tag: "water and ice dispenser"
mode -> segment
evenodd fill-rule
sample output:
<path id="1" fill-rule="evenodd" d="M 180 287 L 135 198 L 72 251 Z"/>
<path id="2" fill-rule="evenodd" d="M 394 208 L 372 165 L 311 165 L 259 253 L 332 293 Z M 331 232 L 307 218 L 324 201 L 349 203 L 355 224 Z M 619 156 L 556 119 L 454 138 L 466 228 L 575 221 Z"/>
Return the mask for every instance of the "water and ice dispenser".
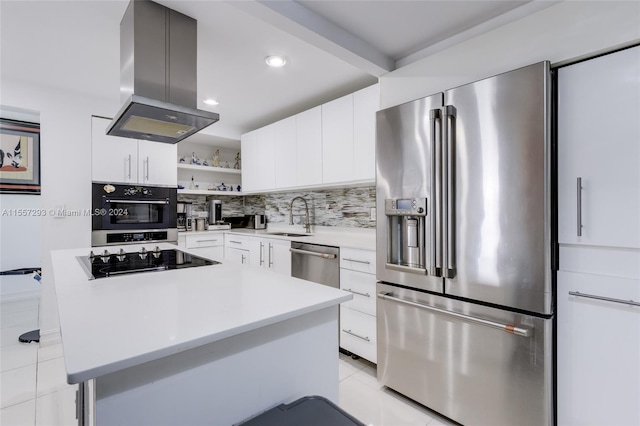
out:
<path id="1" fill-rule="evenodd" d="M 415 272 L 425 269 L 425 221 L 427 213 L 427 200 L 423 198 L 411 198 L 407 199 L 385 199 L 385 212 L 387 223 L 387 268 Z"/>

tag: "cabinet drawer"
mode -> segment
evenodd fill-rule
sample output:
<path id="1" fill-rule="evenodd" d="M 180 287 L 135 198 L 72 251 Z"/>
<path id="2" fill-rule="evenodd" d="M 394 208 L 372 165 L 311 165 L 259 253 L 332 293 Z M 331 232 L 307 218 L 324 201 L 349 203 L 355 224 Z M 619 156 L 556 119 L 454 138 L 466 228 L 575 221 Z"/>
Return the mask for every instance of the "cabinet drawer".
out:
<path id="1" fill-rule="evenodd" d="M 376 275 L 340 268 L 340 289 L 353 293 L 353 299 L 342 304 L 342 306 L 375 316 L 376 314 L 376 302 L 375 298 L 376 284 Z"/>
<path id="2" fill-rule="evenodd" d="M 250 250 L 251 237 L 233 234 L 225 234 L 224 239 L 226 248 L 228 247 L 245 250 Z"/>
<path id="3" fill-rule="evenodd" d="M 377 348 L 376 325 L 376 317 L 341 306 L 340 309 L 340 346 L 353 353 L 374 363 L 377 363 Z"/>
<path id="4" fill-rule="evenodd" d="M 216 247 L 224 245 L 224 238 L 223 234 L 212 233 L 211 235 L 187 235 L 185 240 L 186 244 L 186 248 Z"/>
<path id="5" fill-rule="evenodd" d="M 376 256 L 375 251 L 346 248 L 340 248 L 340 267 L 347 269 L 374 274 L 376 273 Z"/>
<path id="6" fill-rule="evenodd" d="M 632 300 L 640 303 L 640 280 L 628 279 L 559 271 L 558 276 L 557 341 L 557 383 L 558 425 L 640 425 L 640 380 L 640 363 L 640 307 L 627 304 L 570 295 L 569 291 L 627 301 Z"/>

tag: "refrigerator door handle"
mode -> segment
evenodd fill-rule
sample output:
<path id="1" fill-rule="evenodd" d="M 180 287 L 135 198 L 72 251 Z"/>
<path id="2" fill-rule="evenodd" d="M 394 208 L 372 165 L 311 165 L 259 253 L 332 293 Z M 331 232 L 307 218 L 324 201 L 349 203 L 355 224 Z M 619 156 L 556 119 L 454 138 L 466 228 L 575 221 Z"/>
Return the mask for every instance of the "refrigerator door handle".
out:
<path id="1" fill-rule="evenodd" d="M 431 169 L 431 178 L 430 199 L 427 207 L 429 215 L 429 221 L 431 233 L 430 244 L 430 263 L 429 267 L 431 276 L 442 277 L 442 272 L 441 213 L 440 203 L 441 189 L 441 162 L 442 132 L 442 122 L 440 109 L 432 109 L 430 113 L 431 147 L 431 156 L 432 160 Z M 437 123 L 440 123 L 441 130 L 438 135 L 437 128 Z"/>
<path id="2" fill-rule="evenodd" d="M 455 177 L 455 131 L 456 111 L 455 107 L 451 105 L 447 105 L 442 108 L 443 114 L 443 124 L 442 137 L 443 145 L 442 154 L 443 158 L 442 163 L 442 177 L 443 181 L 442 190 L 442 207 L 444 210 L 442 231 L 444 234 L 444 248 L 443 253 L 444 257 L 443 274 L 444 278 L 454 278 L 456 274 L 455 267 L 455 225 L 454 221 L 455 213 L 455 187 L 454 183 Z"/>
<path id="3" fill-rule="evenodd" d="M 392 293 L 382 292 L 378 292 L 377 297 L 383 300 L 387 300 L 411 306 L 417 308 L 457 318 L 464 321 L 482 325 L 501 330 L 508 333 L 524 337 L 531 337 L 532 331 L 530 328 L 518 327 L 512 324 L 504 324 L 471 316 L 419 303 L 399 298 L 393 297 Z"/>

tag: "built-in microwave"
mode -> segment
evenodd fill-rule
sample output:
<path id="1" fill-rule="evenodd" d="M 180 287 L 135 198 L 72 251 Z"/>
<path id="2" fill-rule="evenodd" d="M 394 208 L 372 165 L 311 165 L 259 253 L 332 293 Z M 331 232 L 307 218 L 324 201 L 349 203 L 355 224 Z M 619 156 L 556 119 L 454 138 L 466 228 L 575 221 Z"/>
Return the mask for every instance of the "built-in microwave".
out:
<path id="1" fill-rule="evenodd" d="M 121 185 L 99 182 L 93 182 L 92 187 L 92 246 L 98 246 L 144 242 L 177 242 L 177 189 L 169 187 Z"/>

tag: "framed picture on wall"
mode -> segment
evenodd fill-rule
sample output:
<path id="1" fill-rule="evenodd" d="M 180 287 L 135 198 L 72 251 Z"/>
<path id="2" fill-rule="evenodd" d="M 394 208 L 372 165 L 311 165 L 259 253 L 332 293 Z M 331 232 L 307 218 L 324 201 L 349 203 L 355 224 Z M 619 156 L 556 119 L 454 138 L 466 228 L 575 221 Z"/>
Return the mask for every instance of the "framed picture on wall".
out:
<path id="1" fill-rule="evenodd" d="M 40 124 L 0 119 L 0 193 L 13 193 L 40 194 L 41 189 L 40 170 Z"/>

